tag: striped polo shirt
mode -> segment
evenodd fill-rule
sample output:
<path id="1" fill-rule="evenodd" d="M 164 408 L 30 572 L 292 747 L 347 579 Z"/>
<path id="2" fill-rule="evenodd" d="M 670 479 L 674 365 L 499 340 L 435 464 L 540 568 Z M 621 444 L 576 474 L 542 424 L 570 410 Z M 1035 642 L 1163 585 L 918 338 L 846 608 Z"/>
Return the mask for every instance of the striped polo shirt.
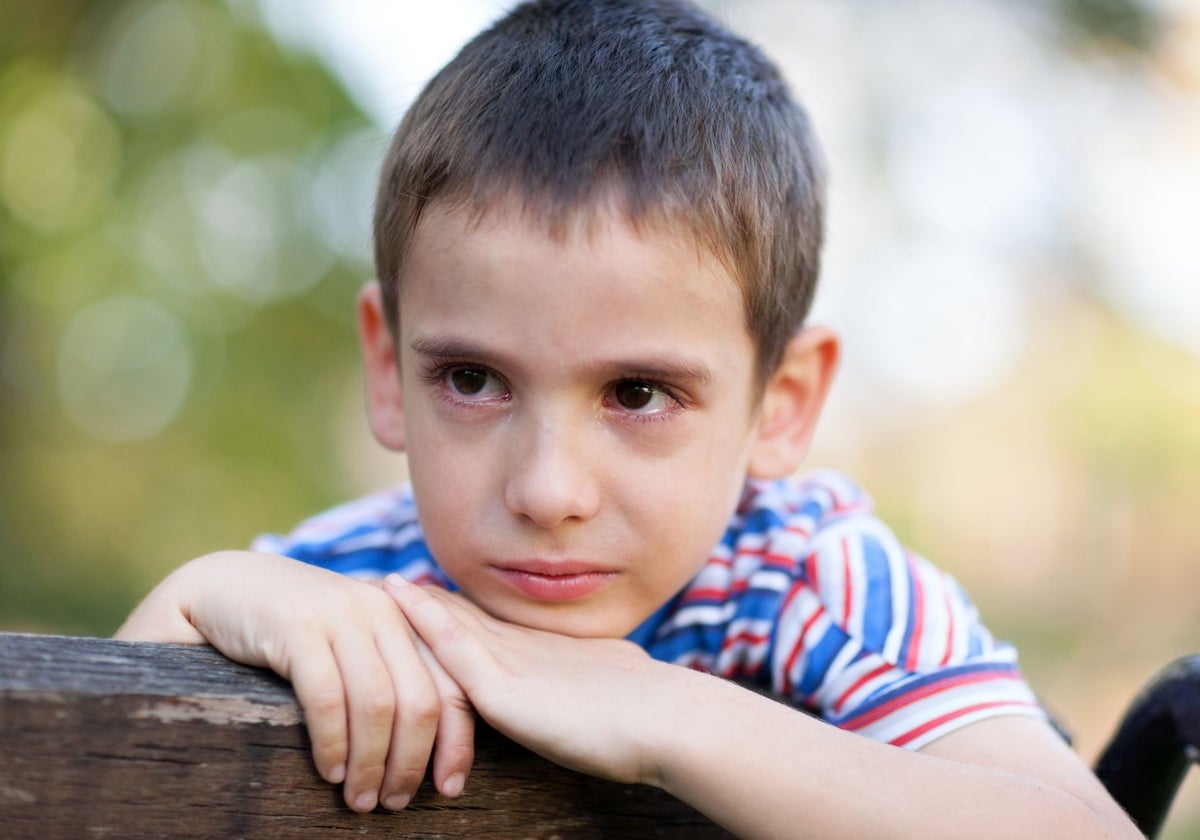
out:
<path id="1" fill-rule="evenodd" d="M 871 501 L 852 481 L 837 472 L 819 472 L 794 480 L 748 483 L 728 529 L 694 579 L 628 636 L 654 658 L 749 683 L 784 697 L 840 727 L 883 742 L 914 749 L 972 722 L 1001 714 L 1044 715 L 1017 668 L 1015 649 L 992 638 L 957 582 L 905 547 L 873 513 Z M 404 485 L 345 504 L 307 520 L 288 536 L 264 535 L 255 541 L 253 549 L 285 555 L 353 577 L 373 578 L 396 572 L 411 580 L 454 588 L 429 552 L 422 535 L 409 485 Z"/>

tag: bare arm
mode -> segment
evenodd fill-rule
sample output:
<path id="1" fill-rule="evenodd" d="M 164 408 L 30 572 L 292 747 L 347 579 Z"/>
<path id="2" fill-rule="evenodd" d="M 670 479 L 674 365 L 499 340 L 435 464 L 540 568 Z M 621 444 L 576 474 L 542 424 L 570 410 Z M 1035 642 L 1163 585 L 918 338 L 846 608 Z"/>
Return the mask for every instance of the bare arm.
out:
<path id="1" fill-rule="evenodd" d="M 693 698 L 677 710 L 665 741 L 661 786 L 682 799 L 710 809 L 709 815 L 743 837 L 793 837 L 799 825 L 818 838 L 881 836 L 940 838 L 1129 838 L 1141 836 L 1087 769 L 1046 724 L 1033 718 L 1001 717 L 972 724 L 933 743 L 916 754 L 839 730 L 716 679 L 700 687 L 700 675 L 676 668 L 668 694 Z"/>
<path id="2" fill-rule="evenodd" d="M 1045 724 L 1032 719 L 1002 718 L 971 725 L 914 754 L 837 729 L 718 678 L 654 661 L 627 641 L 568 638 L 503 624 L 453 596 L 389 580 L 384 586 L 486 720 L 511 737 L 565 766 L 626 782 L 641 782 L 662 787 L 744 838 L 812 837 L 817 838 L 906 837 L 935 838 L 1134 838 L 1140 836 L 1083 765 Z"/>
<path id="3" fill-rule="evenodd" d="M 392 600 L 377 587 L 280 556 L 229 550 L 190 561 L 163 580 L 131 614 L 115 635 L 118 639 L 211 644 L 231 659 L 271 669 L 292 682 L 304 712 L 319 773 L 331 783 L 345 782 L 344 797 L 351 809 L 368 812 L 380 803 L 390 808 L 404 808 L 423 778 L 432 751 L 434 780 L 443 795 L 458 795 L 473 761 L 474 714 L 461 692 L 416 637 Z"/>

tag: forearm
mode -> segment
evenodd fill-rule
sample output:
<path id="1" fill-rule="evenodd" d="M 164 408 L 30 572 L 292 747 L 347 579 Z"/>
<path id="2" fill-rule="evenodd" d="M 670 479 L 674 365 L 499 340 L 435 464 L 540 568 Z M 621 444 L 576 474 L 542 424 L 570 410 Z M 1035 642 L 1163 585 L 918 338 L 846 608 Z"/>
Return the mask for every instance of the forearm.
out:
<path id="1" fill-rule="evenodd" d="M 318 592 L 328 589 L 329 595 L 322 599 L 334 619 L 360 608 L 354 598 L 346 598 L 345 587 L 359 588 L 362 583 L 310 567 L 286 557 L 247 551 L 231 550 L 211 553 L 191 560 L 168 575 L 138 605 L 114 635 L 117 639 L 213 645 L 238 662 L 281 669 L 280 645 L 290 640 L 296 628 L 281 634 L 302 602 L 310 610 L 317 604 L 304 600 L 294 584 L 300 576 L 313 579 Z"/>
<path id="2" fill-rule="evenodd" d="M 972 723 L 914 754 L 836 729 L 796 710 L 718 678 L 650 659 L 628 641 L 576 638 L 515 626 L 492 618 L 458 596 L 413 585 L 392 577 L 384 587 L 484 719 L 518 742 L 567 767 L 618 781 L 637 781 L 661 787 L 743 838 L 858 838 L 862 837 L 1124 839 L 1140 836 L 1090 772 L 1042 721 L 1010 717 Z"/>
<path id="3" fill-rule="evenodd" d="M 1113 808 L 1098 808 L 1081 797 L 1020 774 L 891 747 L 834 728 L 783 705 L 723 681 L 681 668 L 663 671 L 663 692 L 653 708 L 664 716 L 650 724 L 659 742 L 659 778 L 651 780 L 743 838 L 859 838 L 863 837 L 980 838 L 1129 838 L 1139 836 L 1126 819 Z"/>

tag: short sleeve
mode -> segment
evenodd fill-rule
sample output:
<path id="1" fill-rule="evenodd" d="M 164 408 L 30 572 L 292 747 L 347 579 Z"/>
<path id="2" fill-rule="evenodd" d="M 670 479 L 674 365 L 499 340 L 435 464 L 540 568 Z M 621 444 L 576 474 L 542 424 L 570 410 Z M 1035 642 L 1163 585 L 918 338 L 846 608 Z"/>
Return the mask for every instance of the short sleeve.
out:
<path id="1" fill-rule="evenodd" d="M 393 572 L 419 583 L 433 583 L 449 588 L 449 583 L 430 555 L 418 522 L 410 487 L 403 485 L 343 504 L 305 520 L 287 535 L 265 534 L 258 536 L 251 545 L 252 550 L 278 554 L 349 576 L 368 579 L 381 578 Z"/>
<path id="2" fill-rule="evenodd" d="M 813 535 L 802 558 L 796 582 L 785 595 L 772 649 L 771 670 L 775 690 L 806 704 L 834 725 L 893 745 L 916 749 L 975 721 L 1001 715 L 1045 716 L 1018 670 L 1014 648 L 993 638 L 980 620 L 977 610 L 954 580 L 921 557 L 905 549 L 885 526 L 868 512 L 855 512 L 825 524 Z"/>

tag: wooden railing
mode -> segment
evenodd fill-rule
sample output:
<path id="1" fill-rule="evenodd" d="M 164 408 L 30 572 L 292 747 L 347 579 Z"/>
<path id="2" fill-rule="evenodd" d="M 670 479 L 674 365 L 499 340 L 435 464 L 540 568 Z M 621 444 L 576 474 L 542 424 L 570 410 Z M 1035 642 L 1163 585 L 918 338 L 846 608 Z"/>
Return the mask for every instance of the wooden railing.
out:
<path id="1" fill-rule="evenodd" d="M 465 793 L 455 801 L 439 797 L 427 781 L 406 811 L 357 814 L 343 806 L 340 791 L 316 775 L 300 711 L 290 685 L 269 672 L 233 663 L 210 648 L 84 638 L 0 633 L 0 838 L 196 838 L 361 836 L 455 840 L 459 838 L 725 838 L 729 835 L 688 806 L 652 788 L 606 782 L 557 767 L 481 724 L 474 767 Z"/>

